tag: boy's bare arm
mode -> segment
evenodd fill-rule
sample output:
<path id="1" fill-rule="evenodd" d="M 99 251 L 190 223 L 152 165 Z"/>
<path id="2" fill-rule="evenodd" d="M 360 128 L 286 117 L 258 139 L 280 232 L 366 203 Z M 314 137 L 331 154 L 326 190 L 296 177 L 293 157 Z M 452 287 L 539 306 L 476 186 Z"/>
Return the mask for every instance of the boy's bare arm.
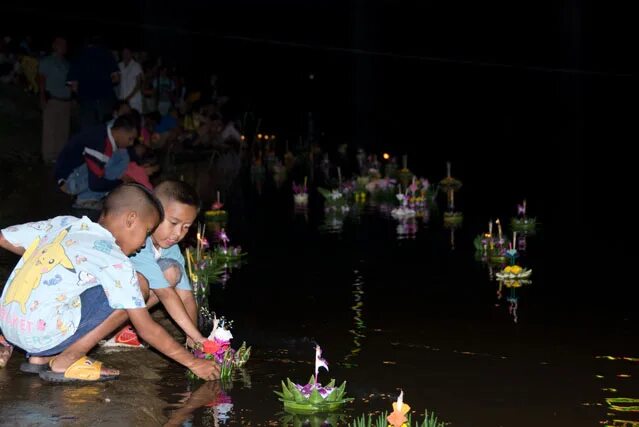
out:
<path id="1" fill-rule="evenodd" d="M 197 326 L 198 319 L 197 317 L 198 309 L 196 301 L 192 291 L 190 290 L 174 289 L 181 300 L 189 316 Z"/>
<path id="2" fill-rule="evenodd" d="M 5 239 L 1 231 L 0 232 L 0 247 L 13 253 L 17 255 L 23 255 L 25 251 L 25 248 L 12 245 L 10 242 Z"/>
<path id="3" fill-rule="evenodd" d="M 180 344 L 172 338 L 168 332 L 160 325 L 153 320 L 146 308 L 126 310 L 130 320 L 141 338 L 163 354 L 190 369 L 197 375 L 204 379 L 214 379 L 219 377 L 219 367 L 209 361 L 196 358 Z"/>
<path id="4" fill-rule="evenodd" d="M 153 291 L 164 306 L 171 317 L 185 333 L 188 337 L 197 342 L 201 342 L 206 339 L 198 330 L 194 319 L 188 311 L 188 307 L 186 307 L 175 289 L 168 286 L 167 288 L 153 289 Z"/>

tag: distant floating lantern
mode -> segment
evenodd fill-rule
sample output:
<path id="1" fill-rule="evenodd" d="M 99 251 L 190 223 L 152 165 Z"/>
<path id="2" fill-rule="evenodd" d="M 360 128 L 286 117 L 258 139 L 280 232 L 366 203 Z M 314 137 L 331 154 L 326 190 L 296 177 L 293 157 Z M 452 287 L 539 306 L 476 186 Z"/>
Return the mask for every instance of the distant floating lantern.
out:
<path id="1" fill-rule="evenodd" d="M 271 135 L 271 139 L 274 140 L 275 139 L 275 135 Z"/>
<path id="2" fill-rule="evenodd" d="M 264 135 L 264 139 L 267 140 L 269 140 L 269 135 Z"/>
<path id="3" fill-rule="evenodd" d="M 390 158 L 390 157 L 389 153 L 383 153 L 383 155 L 382 156 L 384 160 L 389 160 Z"/>
<path id="4" fill-rule="evenodd" d="M 241 141 L 244 141 L 246 139 L 244 135 L 241 135 L 240 137 Z"/>
<path id="5" fill-rule="evenodd" d="M 262 139 L 263 135 L 261 133 L 257 135 L 257 137 L 258 139 Z"/>

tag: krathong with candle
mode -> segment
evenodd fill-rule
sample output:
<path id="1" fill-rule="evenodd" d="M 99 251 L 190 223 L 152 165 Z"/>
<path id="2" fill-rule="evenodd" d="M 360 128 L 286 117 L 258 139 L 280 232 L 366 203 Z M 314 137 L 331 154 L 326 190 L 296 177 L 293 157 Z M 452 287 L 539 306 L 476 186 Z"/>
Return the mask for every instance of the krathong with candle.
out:
<path id="1" fill-rule="evenodd" d="M 410 412 L 410 406 L 403 401 L 403 391 L 401 391 L 396 401 L 392 403 L 393 411 L 389 414 L 385 412 L 378 415 L 363 415 L 347 425 L 350 427 L 428 427 L 445 427 L 446 424 L 438 419 L 433 412 L 425 411 L 424 418 L 421 422 L 417 421 L 413 424 L 412 416 Z"/>
<path id="2" fill-rule="evenodd" d="M 413 174 L 408 168 L 408 156 L 403 154 L 402 159 L 402 168 L 398 173 L 398 178 L 399 182 L 401 182 L 404 187 L 407 187 L 412 180 L 414 175 Z"/>
<path id="3" fill-rule="evenodd" d="M 185 257 L 188 277 L 189 277 L 198 306 L 206 305 L 210 284 L 219 280 L 224 271 L 224 264 L 209 247 L 209 243 L 205 236 L 206 225 L 198 224 L 197 231 L 197 240 L 195 248 L 190 247 L 185 250 Z"/>
<path id="4" fill-rule="evenodd" d="M 322 358 L 322 351 L 319 345 L 316 345 L 315 352 L 315 372 L 307 384 L 303 385 L 294 383 L 289 379 L 281 383 L 282 391 L 276 391 L 280 401 L 284 403 L 284 408 L 287 412 L 300 413 L 332 412 L 338 409 L 344 404 L 352 400 L 351 398 L 345 398 L 345 392 L 346 382 L 343 382 L 339 387 L 335 387 L 335 380 L 332 380 L 324 386 L 319 382 L 319 369 L 324 367 L 328 372 L 328 364 L 326 360 Z"/>
<path id="5" fill-rule="evenodd" d="M 536 218 L 527 216 L 527 201 L 524 199 L 522 203 L 517 205 L 517 216 L 511 219 L 511 226 L 513 230 L 522 233 L 531 234 L 535 232 L 537 224 Z"/>
<path id="6" fill-rule="evenodd" d="M 226 221 L 228 216 L 227 212 L 223 208 L 224 204 L 221 201 L 220 197 L 220 193 L 218 190 L 216 196 L 216 201 L 212 204 L 211 209 L 205 212 L 205 217 L 207 221 L 221 222 Z"/>
<path id="7" fill-rule="evenodd" d="M 448 194 L 449 190 L 455 192 L 460 190 L 462 186 L 462 182 L 451 176 L 451 162 L 447 162 L 447 176 L 440 181 L 439 186 L 441 190 Z"/>
<path id="8" fill-rule="evenodd" d="M 251 354 L 251 347 L 247 347 L 245 342 L 235 351 L 231 346 L 231 341 L 233 336 L 230 330 L 232 326 L 232 321 L 228 321 L 223 317 L 218 319 L 214 314 L 213 321 L 213 329 L 205 342 L 193 351 L 195 357 L 202 359 L 215 361 L 220 367 L 220 378 L 224 380 L 231 377 L 234 369 L 243 367 L 249 359 Z M 190 370 L 187 375 L 192 379 L 197 378 Z"/>
<path id="9" fill-rule="evenodd" d="M 504 236 L 499 219 L 495 221 L 497 228 L 497 235 L 493 234 L 494 229 L 492 219 L 489 222 L 488 232 L 478 235 L 474 240 L 474 245 L 476 252 L 476 257 L 482 260 L 498 264 L 507 262 L 509 256 L 507 252 L 512 246 L 507 237 Z"/>

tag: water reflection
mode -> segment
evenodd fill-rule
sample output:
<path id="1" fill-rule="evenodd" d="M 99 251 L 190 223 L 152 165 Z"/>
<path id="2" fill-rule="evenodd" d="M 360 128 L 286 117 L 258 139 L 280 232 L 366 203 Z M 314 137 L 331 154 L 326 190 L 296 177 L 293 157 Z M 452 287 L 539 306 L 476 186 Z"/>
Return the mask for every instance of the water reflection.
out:
<path id="1" fill-rule="evenodd" d="M 363 277 L 357 269 L 354 272 L 356 276 L 352 291 L 354 304 L 351 308 L 353 315 L 353 328 L 349 332 L 353 337 L 352 347 L 349 354 L 347 354 L 343 361 L 344 366 L 349 367 L 357 367 L 357 364 L 352 361 L 361 353 L 362 340 L 367 336 L 364 334 L 366 327 L 363 318 L 364 301 L 363 303 L 364 291 L 363 286 L 364 284 Z"/>
<path id="2" fill-rule="evenodd" d="M 233 404 L 230 396 L 225 393 L 219 381 L 202 382 L 195 391 L 185 393 L 185 397 L 180 400 L 179 407 L 171 412 L 169 419 L 164 425 L 167 426 L 175 426 L 192 425 L 191 421 L 196 410 L 202 408 L 207 408 L 202 417 L 200 425 L 207 426 L 217 426 L 226 424 L 232 414 Z"/>
<path id="3" fill-rule="evenodd" d="M 601 360 L 603 364 L 599 367 L 608 375 L 598 375 L 601 379 L 607 382 L 606 387 L 602 387 L 602 390 L 605 394 L 604 400 L 608 413 L 608 419 L 600 423 L 604 425 L 612 427 L 635 427 L 639 426 L 639 398 L 632 396 L 637 396 L 636 392 L 635 383 L 630 382 L 628 378 L 631 378 L 639 358 L 628 356 L 609 356 L 595 356 L 595 359 Z"/>
<path id="4" fill-rule="evenodd" d="M 503 299 L 505 287 L 508 291 L 508 295 L 506 296 L 506 300 L 509 314 L 512 318 L 514 323 L 518 323 L 518 303 L 519 305 L 518 289 L 525 285 L 530 285 L 533 281 L 526 279 L 519 280 L 498 280 L 497 297 L 498 302 Z"/>
<path id="5" fill-rule="evenodd" d="M 415 239 L 418 231 L 418 223 L 416 217 L 412 217 L 406 218 L 399 219 L 398 223 L 396 227 L 397 237 L 398 240 L 411 239 Z"/>
<path id="6" fill-rule="evenodd" d="M 304 415 L 284 413 L 280 416 L 280 425 L 288 427 L 321 427 L 345 425 L 346 420 L 346 416 L 342 414 L 312 414 Z"/>

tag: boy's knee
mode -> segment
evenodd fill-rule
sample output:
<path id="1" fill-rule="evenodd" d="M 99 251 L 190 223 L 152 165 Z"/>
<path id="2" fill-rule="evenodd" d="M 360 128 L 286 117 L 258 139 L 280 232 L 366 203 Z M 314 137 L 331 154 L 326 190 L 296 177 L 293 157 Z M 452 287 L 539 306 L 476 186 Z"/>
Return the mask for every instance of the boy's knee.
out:
<path id="1" fill-rule="evenodd" d="M 180 281 L 182 277 L 182 270 L 178 261 L 168 258 L 161 258 L 158 262 L 165 278 L 171 287 L 175 287 Z"/>

